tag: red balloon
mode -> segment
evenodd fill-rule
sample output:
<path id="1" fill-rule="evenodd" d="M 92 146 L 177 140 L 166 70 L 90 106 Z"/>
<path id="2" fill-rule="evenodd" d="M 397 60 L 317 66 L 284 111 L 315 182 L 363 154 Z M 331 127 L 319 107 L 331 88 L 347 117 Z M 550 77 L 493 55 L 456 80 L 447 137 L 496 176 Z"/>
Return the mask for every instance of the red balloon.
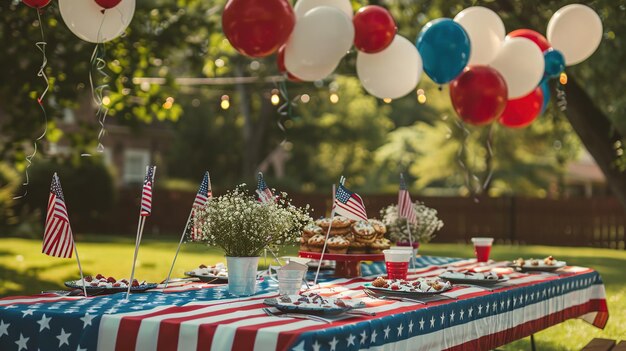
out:
<path id="1" fill-rule="evenodd" d="M 521 37 L 526 38 L 534 42 L 540 49 L 543 52 L 551 47 L 551 46 L 547 39 L 541 34 L 535 31 L 528 29 L 519 29 L 509 33 L 507 36 L 511 38 L 517 37 Z"/>
<path id="2" fill-rule="evenodd" d="M 96 3 L 105 9 L 109 9 L 113 8 L 118 5 L 121 1 L 122 0 L 95 0 Z"/>
<path id="3" fill-rule="evenodd" d="M 277 64 L 279 72 L 283 74 L 286 73 L 289 80 L 295 82 L 299 82 L 303 81 L 288 71 L 285 64 L 284 60 L 285 50 L 286 45 L 284 45 L 279 48 L 277 56 Z"/>
<path id="4" fill-rule="evenodd" d="M 502 125 L 513 128 L 520 128 L 528 126 L 535 120 L 542 110 L 543 100 L 543 92 L 540 86 L 529 94 L 521 98 L 509 100 L 506 105 L 506 107 L 499 120 Z"/>
<path id="5" fill-rule="evenodd" d="M 466 67 L 462 73 L 454 80 L 450 84 L 450 95 L 453 106 L 459 116 L 466 122 L 476 125 L 483 125 L 491 122 L 500 117 L 506 106 L 508 90 L 503 77 L 493 68 L 486 66 L 475 65 Z"/>
<path id="6" fill-rule="evenodd" d="M 22 0 L 26 5 L 33 8 L 40 9 L 48 5 L 51 1 L 52 0 Z"/>
<path id="7" fill-rule="evenodd" d="M 359 50 L 366 53 L 376 53 L 382 51 L 390 45 L 396 35 L 397 29 L 396 24 L 391 14 L 385 8 L 373 5 L 363 7 L 354 15 L 353 20 L 355 31 L 354 45 Z"/>
<path id="8" fill-rule="evenodd" d="M 233 47 L 243 54 L 252 57 L 266 57 L 277 51 L 288 39 L 295 25 L 295 13 L 287 0 L 229 0 L 225 6 L 222 18 L 223 31 Z"/>

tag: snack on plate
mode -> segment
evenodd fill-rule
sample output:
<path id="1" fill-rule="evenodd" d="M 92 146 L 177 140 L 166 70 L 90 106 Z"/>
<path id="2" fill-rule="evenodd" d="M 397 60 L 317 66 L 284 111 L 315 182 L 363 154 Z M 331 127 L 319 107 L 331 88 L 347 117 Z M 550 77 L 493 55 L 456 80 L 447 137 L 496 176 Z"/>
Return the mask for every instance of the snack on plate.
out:
<path id="1" fill-rule="evenodd" d="M 227 271 L 226 266 L 222 263 L 218 263 L 213 266 L 207 266 L 202 264 L 196 269 L 190 272 L 191 273 L 196 276 L 210 276 L 227 277 Z"/>
<path id="2" fill-rule="evenodd" d="M 531 258 L 530 261 L 530 265 L 533 266 L 537 266 L 539 265 L 539 261 Z"/>
<path id="3" fill-rule="evenodd" d="M 134 279 L 131 285 L 127 279 L 116 280 L 116 279 L 112 277 L 106 277 L 99 273 L 95 278 L 91 276 L 85 276 L 83 280 L 78 280 L 70 282 L 74 285 L 82 287 L 84 283 L 85 287 L 111 288 L 126 288 L 130 285 L 133 287 L 138 287 L 147 283 L 144 281 L 140 282 L 136 279 Z"/>
<path id="4" fill-rule="evenodd" d="M 332 298 L 324 297 L 318 294 L 305 292 L 298 295 L 283 295 L 276 298 L 277 305 L 278 307 L 282 306 L 286 307 L 291 306 L 297 307 L 301 309 L 338 309 L 336 308 L 345 309 L 349 309 L 353 307 L 365 307 L 362 302 L 354 300 L 344 300 L 336 298 Z"/>
<path id="5" fill-rule="evenodd" d="M 378 238 L 380 239 L 376 239 L 370 244 L 369 253 L 376 254 L 380 254 L 384 250 L 386 250 L 390 248 L 391 244 L 390 240 L 385 238 Z"/>
<path id="6" fill-rule="evenodd" d="M 498 280 L 502 278 L 502 276 L 500 276 L 496 273 L 492 271 L 478 272 L 471 269 L 470 270 L 458 271 L 448 270 L 439 276 L 446 279 L 465 279 L 486 280 Z"/>
<path id="7" fill-rule="evenodd" d="M 558 261 L 554 259 L 553 256 L 549 256 L 544 259 L 544 264 L 548 266 L 554 266 L 557 262 Z"/>
<path id="8" fill-rule="evenodd" d="M 327 244 L 327 248 L 329 253 L 334 254 L 345 254 L 347 251 L 350 244 L 350 242 L 342 237 L 340 236 L 333 236 L 328 239 Z"/>
<path id="9" fill-rule="evenodd" d="M 319 226 L 315 224 L 308 224 L 308 225 L 304 227 L 302 235 L 304 239 L 308 239 L 307 240 L 315 235 L 320 234 L 324 234 L 323 229 Z"/>
<path id="10" fill-rule="evenodd" d="M 452 284 L 448 281 L 438 278 L 419 278 L 409 281 L 405 280 L 385 279 L 381 277 L 377 277 L 371 284 L 371 286 L 382 289 L 389 289 L 393 291 L 427 293 L 434 293 L 452 289 Z"/>
<path id="11" fill-rule="evenodd" d="M 387 229 L 385 225 L 382 221 L 375 219 L 369 219 L 369 222 L 375 230 L 377 239 L 382 239 L 386 233 Z"/>
<path id="12" fill-rule="evenodd" d="M 355 236 L 356 241 L 371 244 L 376 238 L 376 232 L 371 224 L 366 221 L 358 221 L 352 225 L 352 230 Z"/>
<path id="13" fill-rule="evenodd" d="M 521 267 L 525 265 L 525 261 L 524 259 L 520 257 L 521 258 L 517 258 L 519 259 L 513 261 L 513 264 L 517 266 L 520 266 Z"/>
<path id="14" fill-rule="evenodd" d="M 307 240 L 308 246 L 310 251 L 313 252 L 321 253 L 323 250 L 325 240 L 325 236 L 321 234 L 318 234 Z"/>

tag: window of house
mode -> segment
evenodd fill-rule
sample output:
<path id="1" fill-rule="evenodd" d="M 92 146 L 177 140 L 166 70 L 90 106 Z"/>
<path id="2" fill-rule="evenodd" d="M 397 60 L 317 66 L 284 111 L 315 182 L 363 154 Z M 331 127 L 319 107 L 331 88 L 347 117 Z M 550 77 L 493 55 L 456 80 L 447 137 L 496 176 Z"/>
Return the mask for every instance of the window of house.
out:
<path id="1" fill-rule="evenodd" d="M 150 164 L 150 153 L 148 150 L 134 149 L 128 149 L 124 151 L 124 160 L 123 179 L 125 184 L 131 183 L 135 183 L 142 182 L 145 176 L 145 170 L 146 166 Z"/>

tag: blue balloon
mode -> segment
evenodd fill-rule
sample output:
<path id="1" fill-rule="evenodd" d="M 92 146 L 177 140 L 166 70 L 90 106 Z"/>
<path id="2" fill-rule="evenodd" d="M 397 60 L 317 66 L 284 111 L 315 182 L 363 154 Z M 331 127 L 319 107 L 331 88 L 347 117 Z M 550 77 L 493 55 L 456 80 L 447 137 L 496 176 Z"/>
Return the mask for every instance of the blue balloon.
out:
<path id="1" fill-rule="evenodd" d="M 542 107 L 540 113 L 540 115 L 544 113 L 551 98 L 550 88 L 549 86 L 549 82 L 550 81 L 546 80 L 541 83 L 541 88 L 543 95 L 543 100 Z"/>
<path id="2" fill-rule="evenodd" d="M 441 18 L 428 22 L 421 31 L 416 42 L 417 48 L 422 58 L 424 70 L 429 77 L 438 84 L 443 84 L 449 82 L 457 77 L 463 70 L 467 64 L 470 56 L 470 40 L 465 30 L 459 24 L 448 18 Z"/>
<path id="3" fill-rule="evenodd" d="M 544 78 L 555 78 L 559 76 L 561 72 L 563 72 L 565 68 L 565 60 L 563 54 L 559 51 L 551 48 L 544 51 L 544 59 L 545 65 Z"/>

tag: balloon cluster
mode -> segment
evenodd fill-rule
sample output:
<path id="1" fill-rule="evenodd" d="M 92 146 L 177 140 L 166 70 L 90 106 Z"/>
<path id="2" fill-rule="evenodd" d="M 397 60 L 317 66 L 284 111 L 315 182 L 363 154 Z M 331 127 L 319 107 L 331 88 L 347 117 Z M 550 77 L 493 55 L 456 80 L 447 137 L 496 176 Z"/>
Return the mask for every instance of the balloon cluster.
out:
<path id="1" fill-rule="evenodd" d="M 497 120 L 507 127 L 525 127 L 544 111 L 549 98 L 548 80 L 559 76 L 566 67 L 584 61 L 596 50 L 602 38 L 602 24 L 598 15 L 588 6 L 577 4 L 568 5 L 555 12 L 548 24 L 546 37 L 531 29 L 519 29 L 506 34 L 504 23 L 494 11 L 480 6 L 470 7 L 457 14 L 454 19 L 441 18 L 428 22 L 420 32 L 415 45 L 398 35 L 394 19 L 386 9 L 373 5 L 363 7 L 353 14 L 350 0 L 298 0 L 293 9 L 287 0 L 228 0 L 222 18 L 225 36 L 239 52 L 252 57 L 264 57 L 277 52 L 278 69 L 293 81 L 314 81 L 326 78 L 335 70 L 352 45 L 357 49 L 356 72 L 363 86 L 371 94 L 377 97 L 394 99 L 406 95 L 416 87 L 423 71 L 437 84 L 450 83 L 450 95 L 453 106 L 461 119 L 471 124 L 482 125 Z"/>
<path id="2" fill-rule="evenodd" d="M 581 62 L 593 54 L 602 39 L 602 24 L 598 15 L 586 5 L 572 4 L 559 9 L 548 22 L 547 38 L 535 31 L 528 29 L 518 29 L 505 36 L 505 28 L 499 16 L 493 11 L 483 7 L 470 7 L 460 12 L 453 20 L 439 19 L 430 22 L 423 28 L 417 41 L 417 47 L 424 60 L 424 71 L 438 84 L 450 82 L 450 95 L 453 106 L 459 116 L 466 122 L 477 125 L 483 125 L 498 120 L 502 125 L 513 128 L 529 126 L 545 109 L 549 98 L 548 80 L 559 76 L 566 67 Z"/>
<path id="3" fill-rule="evenodd" d="M 378 6 L 364 6 L 354 14 L 350 0 L 298 0 L 293 9 L 287 0 L 266 0 L 262 2 L 254 0 L 229 0 L 225 7 L 222 20 L 225 35 L 236 50 L 245 55 L 253 57 L 265 57 L 277 52 L 278 70 L 293 81 L 314 81 L 323 79 L 333 73 L 353 45 L 358 50 L 357 59 L 357 73 L 365 89 L 371 94 L 381 98 L 396 98 L 406 95 L 416 87 L 422 72 L 422 63 L 420 55 L 414 45 L 406 39 L 397 35 L 396 23 L 392 16 L 385 8 Z"/>

